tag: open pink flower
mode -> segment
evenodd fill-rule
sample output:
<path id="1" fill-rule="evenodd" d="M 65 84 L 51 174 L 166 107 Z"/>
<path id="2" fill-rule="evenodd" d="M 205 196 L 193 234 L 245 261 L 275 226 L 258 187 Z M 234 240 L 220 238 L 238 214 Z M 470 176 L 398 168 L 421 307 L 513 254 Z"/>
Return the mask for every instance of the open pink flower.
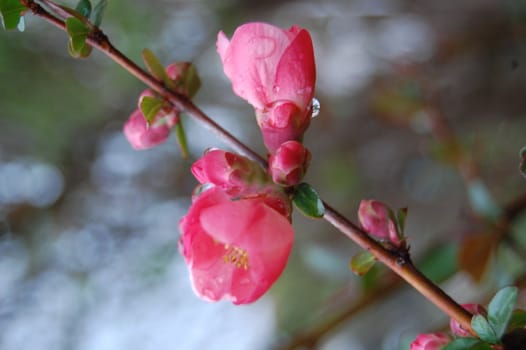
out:
<path id="1" fill-rule="evenodd" d="M 468 337 L 472 336 L 470 332 L 464 329 L 455 319 L 450 319 L 450 328 L 453 334 L 457 336 L 464 337 Z M 474 303 L 469 303 L 467 304 L 462 304 L 461 306 L 468 311 L 474 315 L 483 315 L 485 318 L 487 315 L 487 311 L 482 305 Z"/>
<path id="2" fill-rule="evenodd" d="M 315 68 L 313 48 L 311 37 L 307 31 L 297 26 L 293 26 L 287 31 L 265 23 L 247 23 L 237 28 L 230 42 L 223 32 L 218 33 L 217 49 L 222 61 L 225 74 L 232 82 L 234 92 L 253 106 L 256 110 L 258 122 L 263 132 L 264 140 L 267 147 L 272 153 L 284 142 L 290 140 L 300 140 L 310 121 L 311 102 L 314 94 L 315 76 Z"/>
<path id="3" fill-rule="evenodd" d="M 439 350 L 446 346 L 451 340 L 447 334 L 438 332 L 437 333 L 423 334 L 418 335 L 416 339 L 410 344 L 410 350 Z"/>
<path id="4" fill-rule="evenodd" d="M 293 239 L 293 229 L 288 219 L 266 204 L 264 196 L 234 200 L 219 187 L 214 186 L 195 197 L 188 213 L 181 221 L 179 227 L 182 234 L 180 241 L 180 250 L 190 270 L 192 284 L 196 294 L 208 301 L 229 300 L 236 304 L 252 303 L 267 291 L 283 271 L 292 247 Z"/>
<path id="5" fill-rule="evenodd" d="M 275 183 L 285 186 L 292 186 L 298 184 L 302 179 L 307 169 L 310 162 L 311 156 L 310 152 L 300 143 L 296 141 L 287 141 L 280 146 L 275 153 L 269 157 L 269 170 Z"/>
<path id="6" fill-rule="evenodd" d="M 359 207 L 358 216 L 359 221 L 363 229 L 373 236 L 381 240 L 390 242 L 396 245 L 400 245 L 400 240 L 394 223 L 391 217 L 391 210 L 385 203 L 375 200 L 362 200 Z"/>

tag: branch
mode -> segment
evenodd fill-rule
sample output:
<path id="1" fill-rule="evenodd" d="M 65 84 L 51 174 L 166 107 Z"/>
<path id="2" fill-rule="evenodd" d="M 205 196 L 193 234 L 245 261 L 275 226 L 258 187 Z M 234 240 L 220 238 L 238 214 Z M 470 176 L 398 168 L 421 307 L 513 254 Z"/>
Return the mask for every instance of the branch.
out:
<path id="1" fill-rule="evenodd" d="M 416 269 L 408 257 L 386 249 L 367 234 L 339 213 L 324 201 L 325 211 L 323 218 L 364 249 L 371 252 L 376 258 L 401 277 L 449 316 L 455 319 L 466 329 L 474 333 L 471 327 L 471 319 L 472 315 L 463 308 L 437 286 Z M 113 46 L 105 34 L 99 28 L 95 27 L 94 31 L 87 38 L 88 43 L 99 50 L 166 99 L 178 110 L 187 114 L 199 122 L 237 152 L 259 163 L 262 167 L 266 168 L 267 164 L 265 159 L 240 141 L 211 119 L 188 99 L 184 95 L 174 92 L 138 66 Z M 35 15 L 40 17 L 66 32 L 64 18 L 56 18 L 33 0 L 21 0 Z M 58 10 L 56 16 L 65 17 Z M 51 1 L 45 0 L 46 5 L 50 7 Z"/>

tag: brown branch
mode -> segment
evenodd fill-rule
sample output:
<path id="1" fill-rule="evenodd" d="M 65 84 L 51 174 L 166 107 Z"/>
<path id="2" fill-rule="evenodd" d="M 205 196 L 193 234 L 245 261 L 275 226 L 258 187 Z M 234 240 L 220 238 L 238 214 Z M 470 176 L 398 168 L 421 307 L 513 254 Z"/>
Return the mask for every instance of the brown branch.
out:
<path id="1" fill-rule="evenodd" d="M 346 218 L 336 211 L 326 203 L 324 203 L 326 210 L 324 217 L 326 220 L 364 249 L 372 253 L 376 258 L 401 277 L 430 301 L 450 317 L 455 319 L 464 327 L 472 332 L 471 323 L 471 319 L 472 315 L 463 308 L 448 295 L 419 271 L 414 266 L 411 261 L 399 255 L 387 250 Z"/>
<path id="2" fill-rule="evenodd" d="M 387 250 L 325 202 L 326 211 L 323 217 L 330 223 L 364 249 L 371 252 L 376 258 L 400 276 L 440 309 L 449 316 L 457 320 L 464 328 L 469 330 L 473 333 L 471 326 L 471 314 L 464 309 L 413 266 L 409 258 Z M 88 37 L 88 43 L 103 52 L 110 58 L 151 88 L 171 102 L 175 108 L 186 113 L 201 123 L 236 151 L 266 167 L 266 160 L 236 138 L 212 120 L 186 97 L 169 89 L 134 63 L 112 45 L 104 33 L 97 28 Z M 33 0 L 22 0 L 22 3 L 29 7 L 35 15 L 39 16 L 65 31 L 65 24 L 63 20 L 52 15 Z"/>

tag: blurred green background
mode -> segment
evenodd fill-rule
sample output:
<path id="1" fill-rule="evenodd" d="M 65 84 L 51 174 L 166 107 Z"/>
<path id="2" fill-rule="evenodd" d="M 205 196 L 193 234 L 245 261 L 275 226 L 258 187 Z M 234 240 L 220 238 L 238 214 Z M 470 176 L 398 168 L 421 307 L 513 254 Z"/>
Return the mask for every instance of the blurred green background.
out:
<path id="1" fill-rule="evenodd" d="M 135 108 L 142 84 L 98 51 L 83 61 L 68 57 L 66 34 L 28 13 L 25 33 L 0 31 L 0 349 L 98 349 L 284 349 L 295 344 L 318 349 L 404 349 L 416 334 L 446 328 L 447 318 L 431 304 L 379 266 L 364 278 L 355 277 L 347 266 L 352 255 L 359 251 L 355 245 L 325 222 L 294 215 L 296 241 L 288 267 L 267 296 L 250 306 L 236 307 L 228 303 L 208 304 L 192 294 L 185 265 L 177 251 L 178 221 L 187 209 L 195 182 L 188 167 L 207 147 L 227 147 L 186 117 L 191 159 L 182 160 L 174 138 L 154 150 L 134 152 L 122 135 L 122 125 Z M 526 182 L 519 172 L 519 150 L 526 145 L 526 2 L 522 0 L 433 2 L 417 3 L 408 0 L 244 1 L 138 1 L 110 0 L 102 27 L 115 45 L 137 63 L 145 46 L 155 52 L 164 64 L 182 60 L 194 61 L 204 84 L 195 99 L 197 105 L 235 135 L 263 154 L 264 150 L 250 106 L 232 93 L 215 50 L 216 33 L 223 29 L 229 36 L 238 25 L 250 21 L 263 21 L 287 28 L 295 23 L 308 29 L 313 37 L 318 72 L 316 96 L 321 104 L 321 113 L 312 123 L 304 141 L 314 154 L 307 179 L 330 204 L 355 221 L 359 200 L 374 197 L 396 207 L 409 207 L 407 226 L 413 260 L 460 302 L 487 302 L 498 286 L 524 283 L 526 248 L 526 216 L 522 215 Z M 522 293 L 519 304 L 526 306 L 526 294 Z"/>

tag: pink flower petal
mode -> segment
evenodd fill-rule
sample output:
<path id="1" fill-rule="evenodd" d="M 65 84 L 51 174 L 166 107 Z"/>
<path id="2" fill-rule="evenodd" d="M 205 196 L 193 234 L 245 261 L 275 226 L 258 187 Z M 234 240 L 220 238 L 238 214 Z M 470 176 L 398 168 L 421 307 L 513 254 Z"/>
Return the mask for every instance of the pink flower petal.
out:
<path id="1" fill-rule="evenodd" d="M 266 292 L 283 271 L 292 247 L 293 233 L 292 227 L 287 219 L 265 204 L 265 197 L 257 197 L 249 199 L 232 200 L 224 191 L 217 187 L 213 187 L 196 197 L 188 213 L 180 222 L 181 237 L 180 248 L 190 270 L 192 285 L 197 294 L 207 300 L 214 301 L 226 299 L 236 304 L 250 303 L 256 300 Z"/>

